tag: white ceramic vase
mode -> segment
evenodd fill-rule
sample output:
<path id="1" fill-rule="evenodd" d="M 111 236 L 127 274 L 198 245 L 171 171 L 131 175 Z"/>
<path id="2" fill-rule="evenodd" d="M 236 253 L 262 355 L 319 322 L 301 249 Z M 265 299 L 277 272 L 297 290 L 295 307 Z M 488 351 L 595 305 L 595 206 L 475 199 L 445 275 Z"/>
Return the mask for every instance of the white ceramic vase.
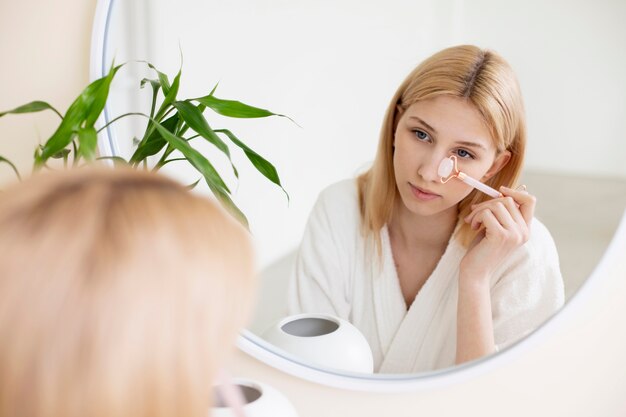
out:
<path id="1" fill-rule="evenodd" d="M 266 340 L 281 349 L 315 365 L 326 368 L 359 373 L 373 373 L 373 359 L 371 349 L 363 334 L 353 325 L 347 321 L 330 315 L 320 314 L 300 314 L 281 319 L 265 332 L 263 336 Z"/>
<path id="2" fill-rule="evenodd" d="M 298 417 L 296 410 L 289 400 L 280 392 L 274 388 L 264 383 L 247 379 L 237 378 L 233 380 L 234 387 L 240 389 L 243 399 L 243 410 L 246 417 Z M 210 414 L 211 417 L 239 417 L 237 413 L 223 402 L 217 390 L 215 403 Z"/>

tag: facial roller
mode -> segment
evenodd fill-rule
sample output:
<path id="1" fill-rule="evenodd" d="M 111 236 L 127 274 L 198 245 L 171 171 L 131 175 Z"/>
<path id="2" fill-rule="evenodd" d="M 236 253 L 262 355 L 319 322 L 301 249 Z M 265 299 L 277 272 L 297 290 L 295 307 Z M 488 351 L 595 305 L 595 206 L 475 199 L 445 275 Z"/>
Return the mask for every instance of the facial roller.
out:
<path id="1" fill-rule="evenodd" d="M 458 170 L 457 165 L 457 157 L 453 155 L 442 160 L 438 168 L 438 174 L 441 178 L 441 183 L 447 183 L 451 178 L 456 178 L 494 198 L 498 198 L 503 196 L 501 193 L 477 180 Z"/>

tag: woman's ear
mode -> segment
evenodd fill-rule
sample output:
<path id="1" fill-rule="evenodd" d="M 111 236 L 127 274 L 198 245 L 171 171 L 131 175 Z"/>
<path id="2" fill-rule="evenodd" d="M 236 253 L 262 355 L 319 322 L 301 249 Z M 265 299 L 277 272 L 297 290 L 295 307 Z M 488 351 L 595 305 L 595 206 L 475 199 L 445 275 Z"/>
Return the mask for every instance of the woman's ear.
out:
<path id="1" fill-rule="evenodd" d="M 507 165 L 510 160 L 511 156 L 510 151 L 506 150 L 499 153 L 494 161 L 492 165 L 485 175 L 483 176 L 483 180 L 491 178 Z"/>

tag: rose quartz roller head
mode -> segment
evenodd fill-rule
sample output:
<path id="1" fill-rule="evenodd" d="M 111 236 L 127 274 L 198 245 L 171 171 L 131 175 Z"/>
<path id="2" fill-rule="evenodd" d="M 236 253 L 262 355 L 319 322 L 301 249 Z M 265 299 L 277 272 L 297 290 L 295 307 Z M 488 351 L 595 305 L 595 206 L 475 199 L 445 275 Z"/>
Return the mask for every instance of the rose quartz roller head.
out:
<path id="1" fill-rule="evenodd" d="M 458 170 L 457 165 L 457 159 L 454 155 L 444 159 L 440 163 L 438 170 L 438 174 L 441 178 L 441 182 L 444 183 L 448 182 L 451 178 L 456 178 L 477 189 L 494 198 L 502 197 L 501 193 L 477 180 Z"/>

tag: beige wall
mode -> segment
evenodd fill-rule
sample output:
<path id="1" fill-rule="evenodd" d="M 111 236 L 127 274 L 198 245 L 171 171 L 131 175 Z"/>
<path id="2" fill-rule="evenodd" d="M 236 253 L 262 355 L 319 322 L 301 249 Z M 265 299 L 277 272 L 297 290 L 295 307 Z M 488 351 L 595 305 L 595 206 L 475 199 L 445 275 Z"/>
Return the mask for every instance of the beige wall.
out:
<path id="1" fill-rule="evenodd" d="M 0 0 L 0 112 L 34 100 L 46 101 L 63 113 L 73 100 L 88 83 L 89 55 L 92 23 L 96 0 L 22 0 L 18 1 Z M 45 141 L 51 135 L 59 117 L 48 111 L 43 113 L 16 115 L 8 115 L 0 119 L 0 154 L 12 160 L 23 173 L 28 173 L 32 166 L 32 155 L 37 143 Z M 0 163 L 0 187 L 16 177 L 6 165 Z"/>

